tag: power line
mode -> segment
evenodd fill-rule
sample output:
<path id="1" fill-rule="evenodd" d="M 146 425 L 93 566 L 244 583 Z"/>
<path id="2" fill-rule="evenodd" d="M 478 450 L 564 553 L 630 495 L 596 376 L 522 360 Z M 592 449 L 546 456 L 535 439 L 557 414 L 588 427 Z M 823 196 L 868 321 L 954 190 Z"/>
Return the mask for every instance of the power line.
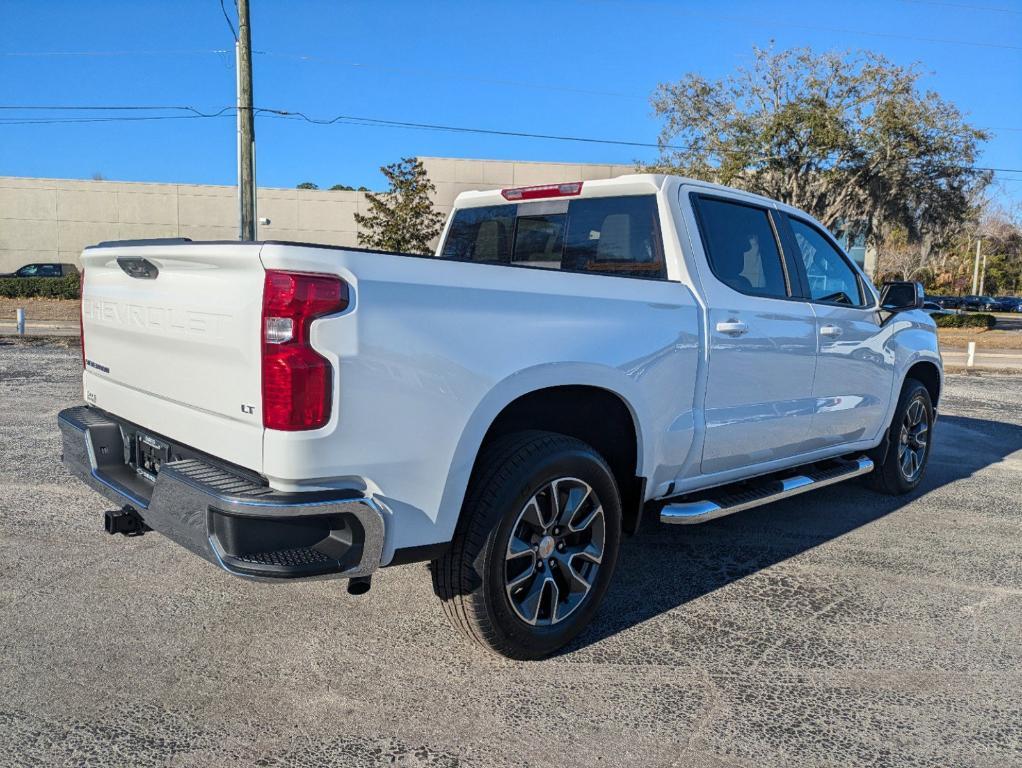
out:
<path id="1" fill-rule="evenodd" d="M 304 112 L 264 108 L 257 108 L 256 112 L 288 117 L 297 117 L 315 125 L 347 124 L 352 123 L 369 126 L 386 126 L 478 134 L 494 135 L 551 140 L 640 147 L 686 151 L 693 149 L 690 145 L 686 146 L 633 141 L 547 134 L 540 134 L 518 131 L 511 131 L 392 120 L 343 115 L 325 119 L 310 118 Z M 1022 169 L 999 168 L 972 166 L 972 170 L 999 172 L 1017 172 L 1022 173 Z"/>
<path id="2" fill-rule="evenodd" d="M 80 123 L 124 122 L 196 119 L 203 119 L 233 116 L 233 113 L 225 112 L 221 114 L 203 115 L 169 115 L 155 116 L 91 118 L 38 118 L 32 119 L 0 118 L 0 125 L 34 125 Z"/>
<path id="3" fill-rule="evenodd" d="M 24 58 L 47 57 L 101 57 L 138 56 L 168 56 L 191 55 L 225 54 L 234 52 L 226 49 L 177 49 L 155 50 L 149 49 L 145 50 L 78 51 L 24 51 L 0 52 L 0 56 L 5 57 Z"/>
<path id="4" fill-rule="evenodd" d="M 390 126 L 396 127 L 466 133 L 589 143 L 648 148 L 662 148 L 656 143 L 610 139 L 530 133 L 529 132 L 479 128 L 383 119 L 344 115 L 339 115 L 332 118 L 313 118 L 300 111 L 265 108 L 256 108 L 257 113 L 270 114 L 288 117 L 296 117 L 313 124 L 320 125 L 345 124 L 355 121 L 363 125 Z M 672 145 L 662 145 L 664 149 L 686 150 L 691 148 Z"/>
<path id="5" fill-rule="evenodd" d="M 301 111 L 270 108 L 255 108 L 254 113 L 275 117 L 301 120 L 311 124 L 327 126 L 337 124 L 347 124 L 368 127 L 389 127 L 535 139 L 681 151 L 690 151 L 692 146 L 579 136 L 537 133 L 395 120 L 349 115 L 338 115 L 331 118 L 314 118 Z M 187 115 L 161 115 L 137 117 L 120 116 L 101 118 L 16 118 L 0 119 L 0 124 L 12 124 L 74 122 L 99 122 L 193 118 L 211 118 L 223 116 L 236 109 L 232 105 L 208 114 L 190 106 L 148 106 L 136 105 L 114 106 L 30 106 L 0 105 L 0 110 L 103 110 L 107 111 L 126 110 L 182 110 L 192 113 Z M 1022 168 L 1002 168 L 979 166 L 970 166 L 972 170 L 999 173 L 1022 173 Z"/>
<path id="6" fill-rule="evenodd" d="M 215 117 L 235 107 L 231 106 L 225 107 L 217 112 L 207 113 L 191 106 L 175 105 L 0 105 L 0 110 L 49 111 L 188 111 L 202 117 Z"/>
<path id="7" fill-rule="evenodd" d="M 224 0 L 220 0 L 220 5 L 224 18 L 228 25 L 233 37 L 236 43 L 238 40 L 238 36 L 233 23 L 230 18 L 227 12 L 224 4 Z"/>

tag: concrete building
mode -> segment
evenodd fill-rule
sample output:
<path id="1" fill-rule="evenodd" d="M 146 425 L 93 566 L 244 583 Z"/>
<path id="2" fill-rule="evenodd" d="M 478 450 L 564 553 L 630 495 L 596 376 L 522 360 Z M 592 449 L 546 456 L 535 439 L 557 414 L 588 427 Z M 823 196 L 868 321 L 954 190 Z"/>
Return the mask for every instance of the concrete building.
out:
<path id="1" fill-rule="evenodd" d="M 229 240 L 238 238 L 238 207 L 236 186 L 226 186 L 0 177 L 0 273 L 10 272 L 25 264 L 46 261 L 76 263 L 84 247 L 106 240 L 183 237 L 199 240 Z M 270 224 L 258 226 L 258 238 L 358 246 L 358 229 L 353 214 L 367 210 L 367 201 L 363 192 L 258 188 L 258 217 L 270 219 Z M 454 199 L 462 191 L 533 185 L 563 181 L 604 179 L 634 172 L 633 165 L 551 163 L 422 157 L 422 161 L 436 189 L 434 206 L 445 215 L 450 212 Z M 859 242 L 842 242 L 870 274 L 876 257 Z"/>
<path id="2" fill-rule="evenodd" d="M 106 240 L 170 237 L 186 237 L 196 240 L 237 238 L 238 203 L 236 187 L 226 186 L 0 177 L 0 273 L 10 272 L 27 263 L 53 261 L 76 263 L 84 247 Z M 271 222 L 259 227 L 258 238 L 288 240 L 353 246 L 358 244 L 358 230 L 353 213 L 367 210 L 364 192 L 259 188 L 258 193 L 258 216 Z M 434 205 L 446 215 L 458 193 L 466 190 L 609 178 L 634 171 L 634 166 L 478 160 L 422 157 L 423 162 L 437 190 Z"/>

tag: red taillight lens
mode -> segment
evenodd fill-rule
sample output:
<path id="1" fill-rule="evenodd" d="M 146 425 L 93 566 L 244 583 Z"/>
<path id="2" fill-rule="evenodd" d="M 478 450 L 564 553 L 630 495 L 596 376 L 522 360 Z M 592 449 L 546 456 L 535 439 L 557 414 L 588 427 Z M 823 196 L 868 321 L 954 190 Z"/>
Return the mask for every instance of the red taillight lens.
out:
<path id="1" fill-rule="evenodd" d="M 328 360 L 317 353 L 309 344 L 309 328 L 316 317 L 345 310 L 349 301 L 347 284 L 336 276 L 269 270 L 265 275 L 262 318 L 262 397 L 263 423 L 266 428 L 287 431 L 314 429 L 324 426 L 330 418 L 332 369 Z"/>
<path id="2" fill-rule="evenodd" d="M 85 271 L 83 266 L 80 272 L 80 286 L 79 290 L 80 294 L 80 340 L 81 354 L 83 371 L 86 367 L 84 328 L 84 304 L 85 282 Z"/>
<path id="3" fill-rule="evenodd" d="M 543 185 L 505 189 L 501 190 L 502 196 L 507 200 L 512 201 L 538 199 L 556 197 L 567 197 L 576 196 L 581 193 L 583 182 L 577 182 Z"/>

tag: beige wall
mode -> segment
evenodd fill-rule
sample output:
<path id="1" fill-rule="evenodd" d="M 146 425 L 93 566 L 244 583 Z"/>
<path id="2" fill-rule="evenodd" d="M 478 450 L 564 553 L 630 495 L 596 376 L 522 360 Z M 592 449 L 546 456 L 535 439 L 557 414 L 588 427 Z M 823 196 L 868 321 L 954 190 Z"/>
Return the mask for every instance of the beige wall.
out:
<path id="1" fill-rule="evenodd" d="M 9 272 L 30 261 L 56 261 L 76 263 L 83 247 L 105 240 L 175 237 L 186 237 L 196 240 L 237 239 L 238 206 L 234 187 L 0 177 L 0 272 Z M 329 192 L 269 188 L 258 190 L 259 216 L 271 218 L 271 226 L 261 228 L 260 236 L 267 239 L 291 239 L 352 246 L 358 241 L 353 213 L 366 205 L 364 195 L 356 192 Z"/>
<path id="2" fill-rule="evenodd" d="M 221 186 L 0 177 L 0 274 L 34 261 L 58 261 L 76 263 L 83 247 L 105 240 L 175 237 L 234 240 L 237 236 L 237 200 L 235 187 Z M 358 245 L 354 213 L 366 211 L 365 194 L 356 192 L 262 188 L 258 189 L 258 216 L 271 219 L 271 224 L 259 227 L 259 239 L 293 240 L 340 245 Z M 632 172 L 632 166 L 516 162 L 423 157 L 422 161 L 437 189 L 434 205 L 446 215 L 460 191 L 604 178 Z"/>

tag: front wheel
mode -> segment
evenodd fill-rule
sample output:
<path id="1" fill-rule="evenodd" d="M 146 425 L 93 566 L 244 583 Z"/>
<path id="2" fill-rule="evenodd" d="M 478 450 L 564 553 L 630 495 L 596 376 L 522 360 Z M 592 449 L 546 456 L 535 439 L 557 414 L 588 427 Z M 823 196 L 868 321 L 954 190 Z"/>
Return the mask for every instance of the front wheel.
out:
<path id="1" fill-rule="evenodd" d="M 871 454 L 877 468 L 867 478 L 870 486 L 875 490 L 891 495 L 898 495 L 910 492 L 920 483 L 927 464 L 931 448 L 934 417 L 931 399 L 927 389 L 920 381 L 906 378 L 886 441 Z"/>
<path id="2" fill-rule="evenodd" d="M 613 474 L 601 456 L 589 445 L 568 436 L 530 430 L 510 435 L 484 448 L 474 472 L 451 547 L 443 557 L 431 564 L 434 587 L 452 624 L 483 648 L 511 658 L 532 659 L 547 656 L 571 640 L 589 623 L 610 582 L 616 562 L 621 534 L 621 503 Z"/>

